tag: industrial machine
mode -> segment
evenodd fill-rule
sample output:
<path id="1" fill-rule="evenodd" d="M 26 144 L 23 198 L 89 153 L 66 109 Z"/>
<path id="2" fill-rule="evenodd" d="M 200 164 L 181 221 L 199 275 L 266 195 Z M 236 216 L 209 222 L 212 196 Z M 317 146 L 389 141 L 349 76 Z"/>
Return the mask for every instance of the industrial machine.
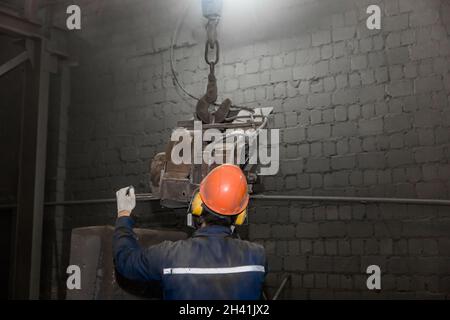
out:
<path id="1" fill-rule="evenodd" d="M 174 81 L 185 94 L 197 101 L 195 113 L 192 119 L 178 122 L 178 127 L 174 130 L 183 131 L 194 140 L 197 135 L 203 136 L 204 130 L 215 129 L 224 136 L 218 141 L 201 141 L 201 151 L 210 148 L 214 145 L 215 149 L 214 159 L 203 154 L 199 156 L 203 161 L 177 164 L 173 161 L 172 152 L 176 142 L 172 141 L 168 143 L 165 151 L 157 154 L 150 163 L 150 185 L 153 196 L 159 197 L 163 206 L 171 208 L 186 207 L 201 181 L 218 163 L 212 160 L 220 158 L 222 163 L 231 161 L 235 164 L 239 165 L 247 177 L 250 193 L 257 191 L 260 186 L 255 164 L 248 161 L 251 157 L 252 147 L 248 145 L 241 149 L 237 148 L 238 139 L 230 142 L 230 138 L 239 137 L 249 142 L 254 141 L 261 129 L 265 128 L 267 124 L 267 119 L 273 108 L 252 108 L 234 105 L 230 98 L 218 103 L 217 81 L 215 75 L 215 67 L 219 61 L 220 53 L 219 41 L 217 39 L 217 26 L 221 16 L 222 0 L 202 0 L 203 15 L 206 19 L 206 29 L 207 37 L 204 54 L 206 64 L 209 66 L 209 73 L 206 94 L 199 98 L 194 96 L 184 88 L 178 77 L 173 60 L 173 50 L 180 25 L 178 24 L 172 39 L 171 54 L 171 67 Z M 198 157 L 198 150 L 191 143 L 191 153 Z M 201 129 L 195 129 L 195 121 L 202 123 Z M 245 159 L 239 163 L 238 159 Z"/>

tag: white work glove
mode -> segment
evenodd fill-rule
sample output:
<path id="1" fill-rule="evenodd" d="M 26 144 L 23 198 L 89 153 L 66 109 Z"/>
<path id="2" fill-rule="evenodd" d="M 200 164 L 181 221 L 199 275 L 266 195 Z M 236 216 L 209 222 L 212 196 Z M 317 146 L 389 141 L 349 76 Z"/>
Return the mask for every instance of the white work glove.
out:
<path id="1" fill-rule="evenodd" d="M 131 187 L 126 187 L 121 189 L 116 192 L 117 203 L 118 215 L 119 217 L 124 216 L 129 216 L 134 208 L 135 208 L 136 202 L 135 191 L 133 186 L 129 186 Z"/>

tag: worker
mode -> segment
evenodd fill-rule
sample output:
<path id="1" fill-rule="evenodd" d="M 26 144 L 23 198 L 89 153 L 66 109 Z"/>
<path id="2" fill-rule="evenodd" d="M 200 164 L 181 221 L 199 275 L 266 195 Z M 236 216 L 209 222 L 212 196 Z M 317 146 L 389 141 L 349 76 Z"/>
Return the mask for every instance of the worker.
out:
<path id="1" fill-rule="evenodd" d="M 263 246 L 233 237 L 234 226 L 242 224 L 246 216 L 249 197 L 245 175 L 237 165 L 225 164 L 215 168 L 202 180 L 198 192 L 194 193 L 189 210 L 193 216 L 197 229 L 191 238 L 174 242 L 167 241 L 145 248 L 140 246 L 133 231 L 133 221 L 130 215 L 136 204 L 135 193 L 132 187 L 120 189 L 117 193 L 118 216 L 113 239 L 113 253 L 117 272 L 126 278 L 139 281 L 160 281 L 163 292 L 163 298 L 169 300 L 238 300 L 242 299 L 251 300 L 261 299 L 264 279 L 267 272 L 266 258 Z"/>

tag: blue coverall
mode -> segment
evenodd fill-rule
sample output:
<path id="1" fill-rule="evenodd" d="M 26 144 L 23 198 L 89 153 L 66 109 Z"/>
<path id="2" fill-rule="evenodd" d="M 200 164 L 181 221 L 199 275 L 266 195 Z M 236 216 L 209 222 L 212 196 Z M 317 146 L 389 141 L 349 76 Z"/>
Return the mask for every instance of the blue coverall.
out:
<path id="1" fill-rule="evenodd" d="M 203 227 L 196 231 L 192 238 L 175 242 L 167 241 L 145 248 L 140 246 L 132 229 L 134 224 L 132 218 L 128 217 L 117 218 L 113 241 L 113 251 L 116 269 L 122 276 L 131 280 L 144 281 L 160 281 L 162 286 L 164 299 L 173 300 L 199 299 L 208 300 L 216 300 L 220 299 L 229 300 L 255 300 L 261 298 L 263 282 L 267 271 L 266 257 L 264 249 L 261 245 L 237 239 L 231 237 L 232 232 L 229 227 L 214 225 Z"/>

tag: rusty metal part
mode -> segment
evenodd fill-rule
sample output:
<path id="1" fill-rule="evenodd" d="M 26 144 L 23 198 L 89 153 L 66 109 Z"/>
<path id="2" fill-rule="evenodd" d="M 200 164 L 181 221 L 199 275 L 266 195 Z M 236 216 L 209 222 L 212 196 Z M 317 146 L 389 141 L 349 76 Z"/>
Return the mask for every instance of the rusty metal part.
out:
<path id="1" fill-rule="evenodd" d="M 203 122 L 202 123 L 208 124 L 211 123 L 211 115 L 209 111 L 209 109 L 210 103 L 207 102 L 205 97 L 204 95 L 197 103 L 196 110 L 196 114 L 198 118 L 199 119 Z"/>
<path id="2" fill-rule="evenodd" d="M 158 282 L 142 282 L 127 280 L 115 271 L 113 260 L 112 247 L 112 238 L 115 227 L 109 226 L 94 226 L 92 227 L 77 228 L 72 230 L 70 258 L 70 265 L 78 265 L 81 269 L 81 290 L 67 290 L 66 299 L 70 300 L 105 299 L 140 299 L 144 298 L 157 299 L 161 298 L 162 291 Z M 187 238 L 187 233 L 168 230 L 160 230 L 142 229 L 136 228 L 134 230 L 138 238 L 139 243 L 144 247 L 154 245 L 166 240 L 171 241 L 183 240 Z"/>
<path id="3" fill-rule="evenodd" d="M 157 193 L 163 205 L 170 208 L 176 208 L 183 207 L 189 200 L 193 191 L 196 187 L 194 186 L 195 182 L 192 178 L 195 174 L 195 167 L 188 164 L 174 164 L 170 156 L 164 156 L 165 160 L 163 166 L 163 171 L 159 173 L 159 177 L 151 177 L 152 180 L 159 180 Z M 166 148 L 165 155 L 171 155 L 175 141 L 170 141 Z M 153 163 L 159 161 L 154 159 L 152 162 L 152 167 L 161 167 L 161 165 L 157 163 Z"/>
<path id="4" fill-rule="evenodd" d="M 231 104 L 232 104 L 230 99 L 225 99 L 222 103 L 218 109 L 214 114 L 214 120 L 216 123 L 220 123 L 224 122 L 228 115 L 230 110 Z"/>
<path id="5" fill-rule="evenodd" d="M 214 75 L 214 70 L 209 74 L 208 78 L 207 91 L 205 95 L 198 101 L 196 108 L 196 113 L 198 118 L 204 123 L 211 123 L 212 119 L 212 116 L 209 110 L 210 105 L 216 102 L 217 98 L 217 83 L 216 79 Z"/>
<path id="6" fill-rule="evenodd" d="M 216 39 L 213 43 L 209 39 L 205 44 L 205 48 L 204 57 L 207 64 L 209 65 L 210 69 L 208 77 L 208 81 L 206 94 L 198 100 L 196 108 L 196 115 L 203 123 L 208 124 L 213 122 L 223 122 L 225 119 L 231 106 L 231 101 L 227 98 L 219 107 L 219 117 L 213 117 L 213 113 L 209 111 L 211 105 L 216 105 L 217 97 L 218 97 L 217 82 L 215 75 L 215 66 L 219 61 L 219 43 Z M 215 59 L 210 61 L 209 56 L 209 50 L 214 48 L 215 52 Z"/>
<path id="7" fill-rule="evenodd" d="M 216 50 L 216 61 L 208 61 L 208 41 L 205 45 L 205 61 L 209 64 L 210 68 L 210 72 L 208 76 L 208 81 L 206 93 L 197 103 L 196 110 L 197 117 L 204 123 L 212 123 L 212 115 L 209 109 L 210 105 L 215 103 L 218 95 L 217 82 L 215 75 L 215 65 L 218 61 L 218 56 L 219 48 L 217 43 L 215 48 Z"/>
<path id="8" fill-rule="evenodd" d="M 150 186 L 152 194 L 156 196 L 159 196 L 159 192 L 161 176 L 164 169 L 166 158 L 166 154 L 165 152 L 161 152 L 154 156 L 154 157 L 150 163 Z"/>
<path id="9" fill-rule="evenodd" d="M 194 192 L 197 187 L 192 184 L 189 179 L 182 179 L 164 178 L 161 183 L 161 189 L 160 193 L 161 199 L 161 204 L 166 207 L 171 208 L 181 208 L 186 207 L 186 205 L 190 200 Z"/>
<path id="10" fill-rule="evenodd" d="M 164 173 L 163 178 L 182 179 L 188 179 L 190 173 L 191 167 L 191 165 L 187 164 L 176 164 L 172 162 L 171 156 L 167 156 L 166 159 L 165 169 Z M 171 155 L 172 151 L 173 148 L 176 142 L 172 141 L 170 141 L 166 148 L 165 154 L 167 155 Z"/>
<path id="11" fill-rule="evenodd" d="M 217 83 L 216 77 L 215 77 L 214 73 L 210 73 L 208 77 L 207 91 L 205 96 L 204 97 L 207 103 L 212 104 L 216 102 L 218 94 Z"/>
<path id="12" fill-rule="evenodd" d="M 191 161 L 189 165 L 175 165 L 170 159 L 170 157 L 174 143 L 169 144 L 170 148 L 166 149 L 166 153 L 167 157 L 164 172 L 160 179 L 159 192 L 162 206 L 174 208 L 186 207 L 195 191 L 204 177 L 219 163 L 225 163 L 231 161 L 238 160 L 247 177 L 250 191 L 259 190 L 254 188 L 255 184 L 260 184 L 259 180 L 254 178 L 254 174 L 256 170 L 256 166 L 248 165 L 245 160 L 249 158 L 248 152 L 248 148 L 235 148 L 233 137 L 232 141 L 202 141 L 202 150 L 206 150 L 205 148 L 214 144 L 214 153 L 201 153 L 201 161 Z M 255 129 L 256 133 L 265 122 L 256 122 L 253 117 L 253 112 L 248 116 L 249 122 L 245 122 L 244 118 L 236 123 L 223 123 L 229 114 L 236 116 L 244 111 L 230 110 L 231 106 L 231 101 L 227 98 L 213 115 L 209 114 L 208 105 L 204 98 L 203 110 L 197 114 L 206 122 L 215 122 L 202 125 L 203 130 L 214 128 L 220 130 L 228 138 L 230 133 L 227 131 L 239 128 L 246 129 Z M 194 120 L 189 121 L 179 122 L 179 126 L 188 132 L 194 139 Z M 191 145 L 191 157 L 197 155 L 193 145 Z"/>

